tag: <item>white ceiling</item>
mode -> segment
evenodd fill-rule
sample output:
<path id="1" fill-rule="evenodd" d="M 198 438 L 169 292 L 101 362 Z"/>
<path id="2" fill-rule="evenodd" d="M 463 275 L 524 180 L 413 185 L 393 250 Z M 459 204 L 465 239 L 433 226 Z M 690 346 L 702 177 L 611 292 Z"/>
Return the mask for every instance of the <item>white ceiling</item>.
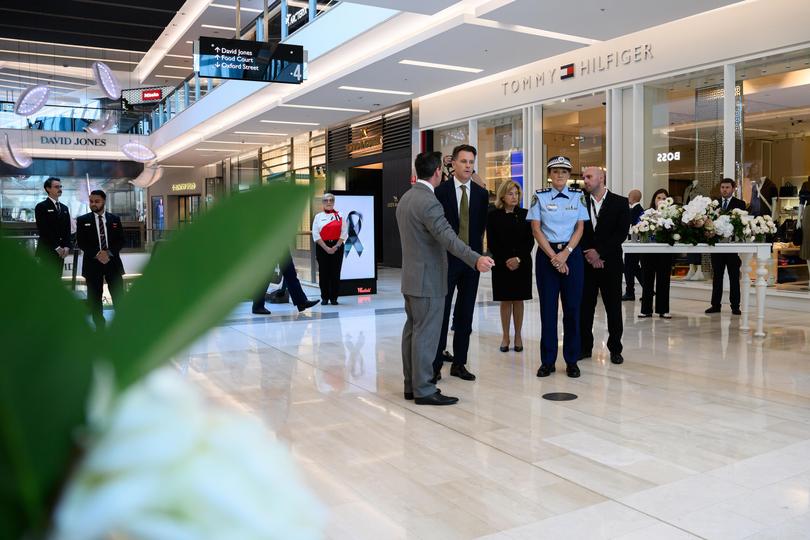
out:
<path id="1" fill-rule="evenodd" d="M 478 15 L 483 18 L 494 20 L 504 23 L 524 26 L 600 40 L 606 40 L 738 2 L 738 0 L 582 0 L 563 2 L 537 0 L 516 0 L 490 11 L 482 10 Z"/>
<path id="2" fill-rule="evenodd" d="M 459 0 L 351 0 L 350 3 L 366 5 L 390 9 L 407 12 L 432 15 L 457 3 Z"/>

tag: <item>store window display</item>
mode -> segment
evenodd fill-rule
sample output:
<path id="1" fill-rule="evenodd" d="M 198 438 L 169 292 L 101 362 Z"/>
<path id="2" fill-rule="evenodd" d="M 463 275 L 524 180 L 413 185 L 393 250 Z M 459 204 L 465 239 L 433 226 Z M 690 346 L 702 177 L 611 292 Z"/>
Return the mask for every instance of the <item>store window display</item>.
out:
<path id="1" fill-rule="evenodd" d="M 477 183 L 482 183 L 489 193 L 490 201 L 494 205 L 496 193 L 501 184 L 511 180 L 523 188 L 523 130 L 522 113 L 518 111 L 504 115 L 478 120 L 478 166 L 477 173 L 480 179 Z"/>

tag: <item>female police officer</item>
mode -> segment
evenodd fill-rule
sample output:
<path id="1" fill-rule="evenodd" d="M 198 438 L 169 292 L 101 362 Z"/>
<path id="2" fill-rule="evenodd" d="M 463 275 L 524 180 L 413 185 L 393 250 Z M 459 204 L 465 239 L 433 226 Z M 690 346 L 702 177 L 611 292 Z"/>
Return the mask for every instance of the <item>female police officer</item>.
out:
<path id="1" fill-rule="evenodd" d="M 541 307 L 541 365 L 537 373 L 537 377 L 545 377 L 554 372 L 558 346 L 557 328 L 558 300 L 562 298 L 564 335 L 563 353 L 569 377 L 580 377 L 580 371 L 576 364 L 580 351 L 579 323 L 583 281 L 584 259 L 578 244 L 583 233 L 583 222 L 589 218 L 580 190 L 567 186 L 572 166 L 570 160 L 562 155 L 550 159 L 547 166 L 553 187 L 537 190 L 526 219 L 531 221 L 532 231 L 539 247 L 536 257 L 536 277 Z"/>

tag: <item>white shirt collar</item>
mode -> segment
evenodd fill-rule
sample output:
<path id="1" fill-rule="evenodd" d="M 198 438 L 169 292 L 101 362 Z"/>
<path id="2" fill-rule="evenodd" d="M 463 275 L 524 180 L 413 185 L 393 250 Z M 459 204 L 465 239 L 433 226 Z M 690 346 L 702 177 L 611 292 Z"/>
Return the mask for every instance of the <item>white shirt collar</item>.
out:
<path id="1" fill-rule="evenodd" d="M 633 208 L 640 205 L 642 203 L 638 202 L 636 202 L 631 204 L 630 203 L 630 208 Z"/>
<path id="2" fill-rule="evenodd" d="M 423 184 L 424 185 L 428 187 L 431 191 L 432 192 L 434 192 L 435 189 L 432 184 L 425 180 L 421 179 L 417 179 L 417 183 Z"/>
<path id="3" fill-rule="evenodd" d="M 465 185 L 469 192 L 470 181 L 471 183 L 471 178 L 465 183 L 460 182 L 457 178 L 453 177 L 454 181 L 455 189 L 458 190 L 463 185 Z"/>
<path id="4" fill-rule="evenodd" d="M 609 191 L 606 187 L 605 190 L 601 199 L 602 200 L 597 200 L 594 195 L 591 194 L 590 196 L 593 202 L 598 205 L 601 205 L 604 201 Z"/>
<path id="5" fill-rule="evenodd" d="M 48 199 L 56 206 L 58 206 L 58 201 L 49 196 L 48 195 Z"/>

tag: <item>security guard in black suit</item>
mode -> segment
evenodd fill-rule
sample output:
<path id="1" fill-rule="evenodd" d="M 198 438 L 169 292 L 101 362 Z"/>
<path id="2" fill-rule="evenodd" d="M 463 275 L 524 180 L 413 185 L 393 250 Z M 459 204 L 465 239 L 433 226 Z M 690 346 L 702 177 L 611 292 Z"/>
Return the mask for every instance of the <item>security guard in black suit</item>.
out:
<path id="1" fill-rule="evenodd" d="M 726 268 L 728 272 L 730 285 L 729 300 L 733 314 L 741 315 L 740 305 L 741 295 L 740 290 L 741 258 L 735 253 L 711 253 L 711 259 L 713 274 L 711 305 L 704 313 L 720 313 L 723 290 L 723 279 Z M 737 183 L 731 178 L 723 178 L 720 183 L 720 210 L 722 214 L 730 214 L 734 209 L 745 210 L 745 202 L 733 196 Z"/>
<path id="2" fill-rule="evenodd" d="M 70 214 L 67 206 L 59 202 L 59 198 L 62 194 L 61 180 L 50 176 L 44 183 L 44 188 L 49 197 L 37 204 L 35 208 L 35 217 L 39 237 L 35 253 L 36 257 L 45 264 L 52 267 L 60 278 L 63 270 L 63 260 L 70 252 L 72 246 L 70 228 Z"/>
<path id="3" fill-rule="evenodd" d="M 90 192 L 89 201 L 91 212 L 77 218 L 77 231 L 76 235 L 78 247 L 83 251 L 83 261 L 82 274 L 86 282 L 88 307 L 98 329 L 103 329 L 105 325 L 102 301 L 103 283 L 106 279 L 115 306 L 123 290 L 123 278 L 124 270 L 120 255 L 124 242 L 123 228 L 119 217 L 105 211 L 106 195 L 101 189 Z"/>

